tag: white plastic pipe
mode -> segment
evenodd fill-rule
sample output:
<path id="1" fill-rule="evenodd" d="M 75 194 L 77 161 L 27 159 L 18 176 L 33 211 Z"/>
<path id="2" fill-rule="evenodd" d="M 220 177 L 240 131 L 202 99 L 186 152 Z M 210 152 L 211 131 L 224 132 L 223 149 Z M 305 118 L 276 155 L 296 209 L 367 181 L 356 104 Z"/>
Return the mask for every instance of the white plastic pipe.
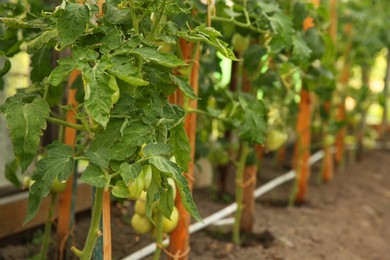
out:
<path id="1" fill-rule="evenodd" d="M 191 225 L 189 229 L 190 234 L 194 233 L 234 213 L 237 209 L 237 204 L 233 203 L 225 208 L 203 219 L 203 222 L 197 222 Z M 290 180 L 294 179 L 296 174 L 294 170 L 292 170 L 278 177 L 263 185 L 254 191 L 254 197 L 257 198 L 266 193 L 270 191 L 276 187 Z M 138 260 L 143 258 L 153 253 L 156 249 L 156 245 L 157 244 L 153 243 L 145 247 L 122 259 L 123 260 Z M 309 165 L 311 165 L 323 158 L 324 154 L 322 150 L 312 155 L 309 159 Z M 163 244 L 169 243 L 169 239 L 164 239 Z"/>

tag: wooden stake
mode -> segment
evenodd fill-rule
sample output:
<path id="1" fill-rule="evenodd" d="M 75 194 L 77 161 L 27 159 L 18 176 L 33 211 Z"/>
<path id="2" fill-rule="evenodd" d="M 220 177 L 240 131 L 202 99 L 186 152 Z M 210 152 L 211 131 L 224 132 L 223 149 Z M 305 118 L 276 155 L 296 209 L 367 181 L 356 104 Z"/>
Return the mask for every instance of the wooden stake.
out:
<path id="1" fill-rule="evenodd" d="M 323 167 L 322 172 L 323 182 L 327 182 L 333 179 L 334 171 L 334 161 L 333 157 L 332 147 L 328 145 L 327 145 L 323 148 L 324 152 Z M 337 23 L 338 25 L 337 16 L 337 0 L 330 0 L 329 6 L 330 14 L 330 22 L 329 33 L 334 45 L 335 46 L 336 46 L 337 40 Z M 331 103 L 332 102 L 328 101 L 324 104 L 324 110 L 329 114 L 331 111 Z M 325 135 L 327 134 L 326 132 Z"/>
<path id="2" fill-rule="evenodd" d="M 62 260 L 64 255 L 65 245 L 66 247 L 66 241 L 69 235 L 71 228 L 70 224 L 71 218 L 71 210 L 72 202 L 73 184 L 74 180 L 72 175 L 68 181 L 67 187 L 65 191 L 59 195 L 58 199 L 59 207 L 58 214 L 57 239 L 57 243 L 59 251 L 59 259 Z M 68 93 L 67 103 L 74 107 L 78 105 L 75 97 L 77 89 L 72 89 L 70 88 L 80 74 L 80 71 L 75 70 L 71 72 L 66 88 Z M 66 145 L 70 145 L 74 147 L 76 140 L 77 130 L 72 128 L 65 127 L 64 133 L 65 137 L 64 142 Z M 75 117 L 76 113 L 72 110 L 68 110 L 66 114 L 66 121 L 72 123 L 77 123 L 77 119 Z"/>
<path id="3" fill-rule="evenodd" d="M 301 101 L 300 99 L 298 118 L 297 121 L 297 134 L 298 138 L 295 147 L 294 158 L 294 162 L 293 164 L 296 169 L 297 175 L 297 190 L 294 198 L 296 202 L 300 203 L 304 201 L 306 196 L 307 191 L 308 181 L 310 174 L 309 160 L 310 154 L 311 131 L 310 127 L 311 117 L 311 99 L 310 92 L 303 87 L 300 94 Z M 312 17 L 307 17 L 303 23 L 303 30 L 305 31 L 313 27 L 314 27 L 314 21 Z M 319 0 L 311 0 L 315 7 L 319 7 Z"/>
<path id="4" fill-rule="evenodd" d="M 178 192 L 175 202 L 180 217 L 177 228 L 170 234 L 170 238 L 169 251 L 174 255 L 179 256 L 175 260 L 188 259 L 189 247 L 189 235 L 190 215 L 184 208 L 180 194 Z M 196 113 L 190 113 L 185 120 L 185 129 L 190 141 L 191 149 L 191 156 L 192 160 L 188 166 L 188 171 L 185 175 L 187 179 L 190 189 L 192 190 L 193 183 L 194 165 L 196 130 Z M 196 51 L 195 59 L 192 61 L 193 65 L 190 77 L 190 84 L 192 87 L 195 94 L 199 93 L 198 92 L 199 63 L 200 51 L 199 45 L 196 45 Z M 194 47 L 194 43 L 189 43 L 182 40 L 180 42 L 184 59 L 187 60 L 191 58 L 191 54 Z M 176 95 L 176 100 L 177 104 L 183 104 L 184 100 L 183 93 L 179 92 Z M 189 108 L 197 108 L 197 100 L 189 100 Z M 174 259 L 170 255 L 167 259 Z"/>
<path id="5" fill-rule="evenodd" d="M 310 149 L 311 133 L 310 129 L 311 113 L 311 100 L 310 93 L 307 89 L 302 89 L 300 95 L 301 100 L 299 106 L 299 111 L 297 123 L 297 133 L 298 137 L 297 142 L 295 146 L 294 157 L 294 167 L 296 168 L 298 184 L 298 189 L 295 198 L 295 202 L 303 202 L 305 199 L 307 191 L 307 187 L 308 181 L 310 174 L 309 159 L 310 155 Z"/>
<path id="6" fill-rule="evenodd" d="M 344 59 L 343 63 L 343 69 L 339 81 L 343 88 L 348 84 L 350 71 L 349 65 L 348 58 L 352 45 L 351 35 L 352 33 L 352 26 L 349 22 L 345 27 L 345 32 L 349 39 L 345 50 L 343 55 Z M 346 134 L 346 128 L 342 127 L 336 134 L 335 151 L 335 162 L 337 166 L 341 166 L 344 160 L 344 138 Z M 337 112 L 336 117 L 339 122 L 345 121 L 346 117 L 345 104 L 345 99 L 342 93 L 340 103 L 339 103 Z"/>

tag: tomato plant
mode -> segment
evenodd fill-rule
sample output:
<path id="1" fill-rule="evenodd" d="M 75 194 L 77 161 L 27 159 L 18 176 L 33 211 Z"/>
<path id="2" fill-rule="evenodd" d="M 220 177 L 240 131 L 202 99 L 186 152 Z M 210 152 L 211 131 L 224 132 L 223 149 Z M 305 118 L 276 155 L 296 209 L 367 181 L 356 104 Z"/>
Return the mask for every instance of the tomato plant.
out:
<path id="1" fill-rule="evenodd" d="M 176 16 L 189 13 L 191 3 L 168 0 L 142 2 L 123 1 L 107 1 L 104 6 L 104 15 L 100 17 L 98 5 L 89 3 L 81 4 L 69 1 L 51 11 L 36 16 L 6 17 L 0 18 L 10 32 L 25 30 L 25 37 L 18 44 L 27 43 L 27 52 L 35 57 L 45 57 L 53 48 L 63 53 L 68 48 L 72 53 L 57 60 L 57 65 L 53 70 L 49 69 L 37 77 L 32 86 L 7 99 L 1 107 L 9 127 L 16 159 L 23 172 L 32 163 L 38 152 L 39 140 L 48 122 L 79 130 L 79 141 L 74 149 L 58 140 L 45 147 L 47 156 L 37 162 L 32 178 L 35 182 L 30 188 L 28 211 L 25 221 L 29 221 L 37 214 L 42 199 L 48 195 L 54 181 L 65 182 L 71 175 L 76 160 L 89 160 L 89 166 L 81 175 L 80 180 L 96 188 L 91 224 L 84 250 L 72 249 L 81 259 L 90 259 L 97 238 L 104 190 L 111 190 L 115 197 L 137 199 L 143 190 L 147 190 L 145 205 L 145 217 L 135 217 L 135 221 L 147 222 L 152 219 L 152 207 L 159 198 L 157 206 L 162 217 L 170 218 L 173 208 L 173 186 L 167 183 L 168 178 L 174 182 L 183 199 L 184 208 L 200 221 L 200 216 L 193 201 L 187 182 L 182 173 L 188 167 L 190 149 L 188 139 L 182 123 L 186 113 L 183 108 L 168 102 L 167 96 L 179 89 L 190 99 L 197 99 L 184 74 L 188 64 L 180 58 L 180 49 L 162 51 L 161 46 L 174 46 L 180 37 L 192 42 L 204 42 L 214 47 L 227 57 L 235 59 L 234 54 L 220 38 L 221 34 L 216 30 L 203 24 L 193 27 L 177 21 Z M 82 85 L 77 87 L 78 107 L 61 106 L 62 88 L 73 69 L 81 72 Z M 75 112 L 78 123 L 68 123 L 62 116 L 68 109 Z M 51 111 L 53 107 L 61 109 L 59 116 Z M 183 71 L 182 77 L 173 72 L 173 68 Z M 170 160 L 171 156 L 176 158 L 175 163 Z"/>

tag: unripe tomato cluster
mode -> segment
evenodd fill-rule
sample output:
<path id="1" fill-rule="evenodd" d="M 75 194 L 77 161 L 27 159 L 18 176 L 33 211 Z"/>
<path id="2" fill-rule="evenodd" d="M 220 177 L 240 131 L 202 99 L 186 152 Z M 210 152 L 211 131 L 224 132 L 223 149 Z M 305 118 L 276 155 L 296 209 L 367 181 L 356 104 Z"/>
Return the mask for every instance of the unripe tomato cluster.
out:
<path id="1" fill-rule="evenodd" d="M 140 235 L 145 234 L 151 232 L 154 237 L 156 237 L 156 225 L 158 221 L 159 209 L 155 205 L 152 211 L 153 213 L 152 218 L 154 222 L 150 221 L 146 215 L 146 205 L 147 189 L 150 183 L 151 178 L 151 165 L 145 165 L 140 175 L 144 175 L 145 189 L 140 192 L 140 194 L 136 200 L 134 207 L 135 212 L 131 219 L 131 224 L 134 230 Z M 173 231 L 176 227 L 178 223 L 179 217 L 178 209 L 174 206 L 171 215 L 169 219 L 164 216 L 162 218 L 163 233 L 167 234 Z M 173 201 L 176 196 L 176 186 L 174 180 L 169 177 L 167 180 L 173 191 Z M 148 185 L 145 184 L 149 183 Z"/>

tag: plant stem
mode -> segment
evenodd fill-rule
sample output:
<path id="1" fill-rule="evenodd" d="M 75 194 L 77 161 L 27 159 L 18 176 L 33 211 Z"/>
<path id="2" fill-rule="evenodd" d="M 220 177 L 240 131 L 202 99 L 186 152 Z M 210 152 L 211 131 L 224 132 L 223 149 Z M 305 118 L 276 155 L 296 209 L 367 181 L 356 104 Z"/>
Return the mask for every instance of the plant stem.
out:
<path id="1" fill-rule="evenodd" d="M 163 220 L 163 216 L 161 211 L 159 211 L 156 226 L 157 231 L 156 240 L 156 244 L 162 246 L 163 236 L 163 226 L 162 224 Z M 161 248 L 158 246 L 157 245 L 153 258 L 154 260 L 158 260 L 160 257 L 161 252 Z"/>
<path id="2" fill-rule="evenodd" d="M 211 18 L 213 21 L 217 21 L 227 23 L 231 23 L 238 27 L 245 28 L 254 32 L 262 34 L 265 33 L 269 32 L 265 30 L 262 30 L 251 25 L 252 24 L 244 23 L 240 22 L 233 19 L 216 16 L 211 16 Z"/>
<path id="3" fill-rule="evenodd" d="M 88 233 L 87 239 L 84 248 L 80 257 L 80 259 L 85 260 L 89 260 L 93 257 L 92 256 L 93 249 L 98 238 L 101 234 L 99 227 L 102 212 L 103 198 L 104 188 L 96 188 L 95 198 L 93 207 L 91 224 Z"/>
<path id="4" fill-rule="evenodd" d="M 57 194 L 53 193 L 52 193 L 51 197 L 50 206 L 49 208 L 48 217 L 45 224 L 42 245 L 40 253 L 38 259 L 41 260 L 47 259 L 47 253 L 50 242 L 51 233 L 52 221 L 54 210 L 56 203 Z"/>
<path id="5" fill-rule="evenodd" d="M 232 236 L 233 241 L 236 245 L 240 245 L 240 225 L 243 207 L 243 188 L 242 186 L 245 166 L 247 157 L 249 153 L 249 147 L 247 142 L 242 142 L 241 147 L 241 153 L 240 158 L 238 164 L 236 175 L 236 186 L 235 193 L 237 206 L 237 210 L 235 216 L 235 220 L 233 228 L 233 238 Z"/>
<path id="6" fill-rule="evenodd" d="M 51 117 L 49 117 L 48 116 L 47 121 L 50 122 L 60 125 L 76 129 L 81 131 L 85 131 L 87 130 L 84 126 L 77 124 L 72 123 L 55 118 Z"/>
<path id="7" fill-rule="evenodd" d="M 149 39 L 154 40 L 155 40 L 156 35 L 158 27 L 165 10 L 166 1 L 164 0 L 162 4 L 161 3 L 160 11 L 157 18 L 156 19 L 154 23 L 150 34 Z"/>

